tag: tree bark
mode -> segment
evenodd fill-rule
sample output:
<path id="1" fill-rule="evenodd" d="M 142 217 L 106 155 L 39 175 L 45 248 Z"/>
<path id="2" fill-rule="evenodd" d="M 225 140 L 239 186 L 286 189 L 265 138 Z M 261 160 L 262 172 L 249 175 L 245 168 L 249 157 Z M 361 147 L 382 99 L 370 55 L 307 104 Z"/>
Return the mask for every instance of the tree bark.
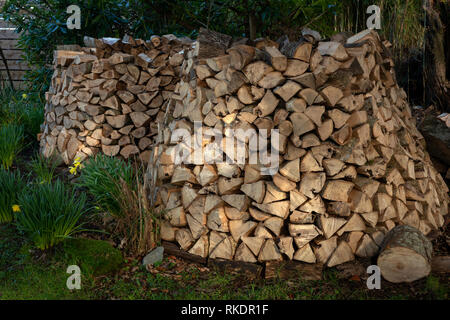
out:
<path id="1" fill-rule="evenodd" d="M 428 104 L 434 104 L 440 111 L 447 112 L 450 110 L 450 83 L 448 79 L 448 70 L 450 66 L 449 55 L 448 51 L 450 34 L 448 18 L 450 6 L 446 1 L 430 0 L 424 0 L 424 9 L 426 13 L 425 52 L 424 60 L 425 60 L 424 76 L 425 84 L 425 102 Z"/>

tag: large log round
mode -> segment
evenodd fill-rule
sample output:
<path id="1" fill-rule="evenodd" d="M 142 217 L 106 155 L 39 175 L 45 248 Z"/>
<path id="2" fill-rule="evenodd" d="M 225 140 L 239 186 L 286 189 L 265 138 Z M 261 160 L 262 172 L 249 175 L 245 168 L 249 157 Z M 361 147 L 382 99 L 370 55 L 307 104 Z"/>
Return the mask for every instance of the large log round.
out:
<path id="1" fill-rule="evenodd" d="M 383 242 L 379 257 L 377 263 L 380 269 L 382 275 L 387 281 L 395 283 L 406 282 L 411 282 L 427 276 L 431 270 L 432 244 L 418 229 L 409 226 L 404 225 L 396 227 L 389 232 Z"/>

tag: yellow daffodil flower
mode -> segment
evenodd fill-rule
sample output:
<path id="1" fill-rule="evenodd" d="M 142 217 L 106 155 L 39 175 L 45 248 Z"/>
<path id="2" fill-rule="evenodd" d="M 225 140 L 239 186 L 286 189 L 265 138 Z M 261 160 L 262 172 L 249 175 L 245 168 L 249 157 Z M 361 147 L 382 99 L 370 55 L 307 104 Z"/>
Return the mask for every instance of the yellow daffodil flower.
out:
<path id="1" fill-rule="evenodd" d="M 28 95 L 24 93 L 23 95 L 22 93 L 22 98 L 25 99 L 27 99 Z"/>
<path id="2" fill-rule="evenodd" d="M 12 206 L 13 213 L 14 212 L 20 212 L 21 210 L 19 205 L 16 204 Z"/>
<path id="3" fill-rule="evenodd" d="M 73 166 L 69 167 L 70 168 L 69 172 L 73 175 L 76 175 L 78 171 L 77 171 L 80 166 L 81 169 L 81 161 L 80 163 L 81 157 L 80 159 L 79 157 L 75 159 L 73 163 Z"/>
<path id="4" fill-rule="evenodd" d="M 75 175 L 77 174 L 77 167 L 70 167 L 70 171 L 69 169 L 70 174 Z"/>

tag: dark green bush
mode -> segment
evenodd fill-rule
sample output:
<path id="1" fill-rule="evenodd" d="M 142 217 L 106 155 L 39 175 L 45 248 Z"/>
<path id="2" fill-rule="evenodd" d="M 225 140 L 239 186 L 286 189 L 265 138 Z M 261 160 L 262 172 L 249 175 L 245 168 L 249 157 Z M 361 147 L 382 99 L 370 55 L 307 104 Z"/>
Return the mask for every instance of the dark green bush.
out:
<path id="1" fill-rule="evenodd" d="M 16 223 L 19 229 L 27 235 L 37 248 L 43 250 L 48 249 L 79 232 L 83 231 L 80 221 L 81 217 L 87 212 L 87 203 L 85 194 L 79 194 L 65 186 L 63 182 L 58 180 L 52 184 L 35 184 L 30 186 L 20 195 L 18 201 L 22 210 L 16 214 Z"/>

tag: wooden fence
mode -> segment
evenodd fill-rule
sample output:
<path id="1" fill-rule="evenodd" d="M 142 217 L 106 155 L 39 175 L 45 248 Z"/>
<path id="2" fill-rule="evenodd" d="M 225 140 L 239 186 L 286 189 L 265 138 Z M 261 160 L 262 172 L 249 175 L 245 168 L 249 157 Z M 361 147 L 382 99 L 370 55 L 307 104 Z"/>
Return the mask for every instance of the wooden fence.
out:
<path id="1" fill-rule="evenodd" d="M 17 43 L 19 36 L 15 31 L 14 27 L 1 18 L 0 19 L 0 47 L 6 60 L 7 65 L 9 69 L 14 88 L 17 89 L 21 89 L 25 87 L 26 83 L 24 77 L 25 72 L 30 69 L 22 57 L 23 53 L 20 49 L 17 48 Z M 9 84 L 9 78 L 7 74 L 5 63 L 0 55 L 0 70 L 2 85 Z"/>

